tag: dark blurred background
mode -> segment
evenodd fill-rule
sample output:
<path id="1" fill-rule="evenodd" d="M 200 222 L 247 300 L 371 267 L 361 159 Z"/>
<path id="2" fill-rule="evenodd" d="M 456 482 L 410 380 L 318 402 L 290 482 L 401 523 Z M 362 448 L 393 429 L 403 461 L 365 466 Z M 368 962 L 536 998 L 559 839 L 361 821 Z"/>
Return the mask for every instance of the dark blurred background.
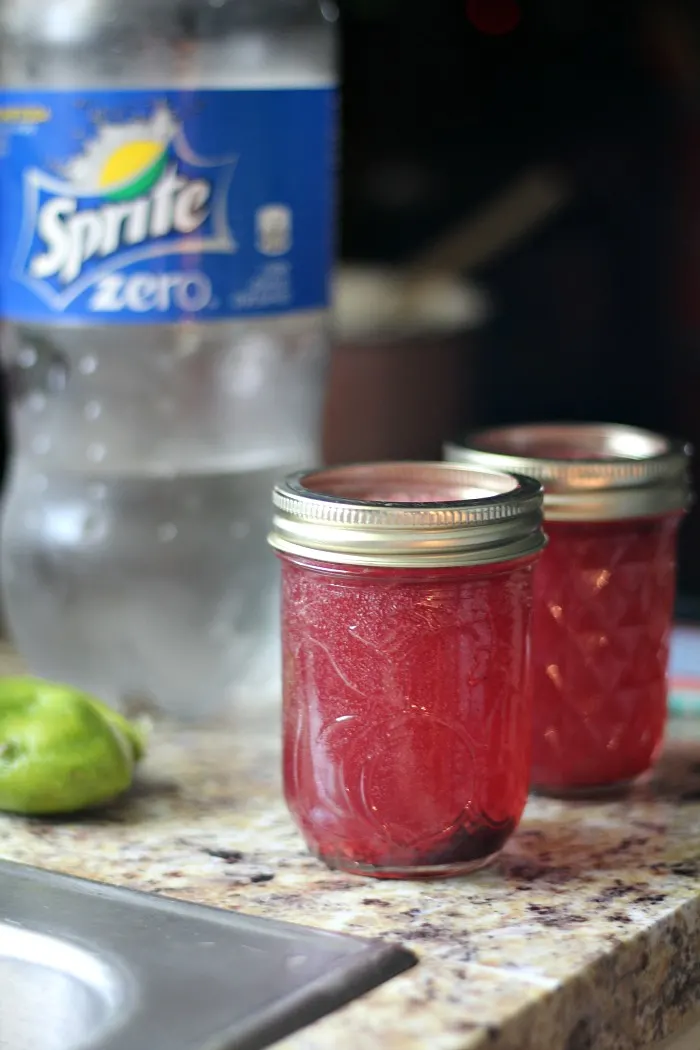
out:
<path id="1" fill-rule="evenodd" d="M 446 234 L 476 220 L 529 174 L 549 173 L 559 187 L 560 201 L 546 216 L 484 258 L 451 264 L 489 296 L 489 320 L 446 347 L 428 338 L 348 347 L 337 355 L 327 425 L 329 459 L 376 455 L 435 455 L 444 431 L 501 421 L 584 419 L 628 422 L 686 437 L 700 449 L 700 9 L 699 3 L 580 0 L 341 0 L 343 39 L 342 253 L 344 261 L 404 267 Z M 700 592 L 700 515 L 695 514 L 685 530 L 681 584 L 683 609 L 694 611 Z M 361 435 L 357 426 L 359 402 L 363 407 Z"/>

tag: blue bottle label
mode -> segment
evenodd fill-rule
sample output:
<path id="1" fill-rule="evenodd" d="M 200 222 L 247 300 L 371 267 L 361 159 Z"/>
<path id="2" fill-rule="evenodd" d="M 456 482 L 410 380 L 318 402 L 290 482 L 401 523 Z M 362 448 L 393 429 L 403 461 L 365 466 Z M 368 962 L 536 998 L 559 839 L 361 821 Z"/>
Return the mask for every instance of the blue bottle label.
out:
<path id="1" fill-rule="evenodd" d="M 335 92 L 330 88 L 256 90 L 39 92 L 3 91 L 0 95 L 0 310 L 6 318 L 55 324 L 165 323 L 179 320 L 216 321 L 324 308 L 328 303 L 333 223 L 333 171 Z"/>

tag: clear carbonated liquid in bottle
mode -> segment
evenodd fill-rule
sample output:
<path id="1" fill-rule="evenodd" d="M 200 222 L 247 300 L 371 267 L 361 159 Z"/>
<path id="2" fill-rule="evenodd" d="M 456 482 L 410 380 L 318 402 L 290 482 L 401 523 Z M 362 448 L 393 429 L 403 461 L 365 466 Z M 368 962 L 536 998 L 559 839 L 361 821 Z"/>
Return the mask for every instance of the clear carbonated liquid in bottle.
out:
<path id="1" fill-rule="evenodd" d="M 185 718 L 217 717 L 247 701 L 254 705 L 278 691 L 277 569 L 265 545 L 271 484 L 291 469 L 318 459 L 318 435 L 327 347 L 326 326 L 332 246 L 332 164 L 334 145 L 334 7 L 316 0 L 34 0 L 0 0 L 0 293 L 3 356 L 10 392 L 14 444 L 2 522 L 2 580 L 6 620 L 32 671 L 91 690 L 117 705 L 136 701 Z"/>

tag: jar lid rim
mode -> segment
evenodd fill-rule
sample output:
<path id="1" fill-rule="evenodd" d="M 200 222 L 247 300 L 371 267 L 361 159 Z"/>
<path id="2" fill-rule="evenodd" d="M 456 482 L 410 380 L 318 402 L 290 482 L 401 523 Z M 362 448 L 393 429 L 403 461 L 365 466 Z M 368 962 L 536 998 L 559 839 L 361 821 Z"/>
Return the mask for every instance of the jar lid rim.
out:
<path id="1" fill-rule="evenodd" d="M 539 550 L 545 542 L 541 531 L 543 488 L 537 480 L 463 464 L 419 462 L 384 462 L 298 471 L 276 486 L 273 493 L 275 516 L 270 541 L 278 550 L 370 565 L 429 564 L 433 565 L 474 564 L 503 560 Z M 417 499 L 391 498 L 393 494 L 410 495 L 413 490 Z M 419 498 L 429 491 L 430 499 Z"/>
<path id="2" fill-rule="evenodd" d="M 620 517 L 635 517 L 686 509 L 690 496 L 689 465 L 692 449 L 688 444 L 639 428 L 621 424 L 597 423 L 541 423 L 496 427 L 469 434 L 459 441 L 445 445 L 445 455 L 448 461 L 468 463 L 490 469 L 515 471 L 538 479 L 545 485 L 545 515 L 550 519 L 608 520 Z"/>

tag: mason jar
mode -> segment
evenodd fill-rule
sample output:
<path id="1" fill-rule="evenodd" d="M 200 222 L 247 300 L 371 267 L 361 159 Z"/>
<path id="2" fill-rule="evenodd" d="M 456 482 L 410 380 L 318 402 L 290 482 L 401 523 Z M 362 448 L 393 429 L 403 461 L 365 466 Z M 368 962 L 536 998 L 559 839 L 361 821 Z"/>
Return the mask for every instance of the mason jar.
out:
<path id="1" fill-rule="evenodd" d="M 530 636 L 533 568 L 543 547 L 541 486 L 535 480 L 440 463 L 381 463 L 328 469 L 292 475 L 274 490 L 275 519 L 270 541 L 281 559 L 284 711 L 284 785 L 287 804 L 311 851 L 330 867 L 385 878 L 444 876 L 471 871 L 497 854 L 519 822 L 527 796 L 530 762 L 531 707 Z"/>
<path id="2" fill-rule="evenodd" d="M 676 550 L 679 525 L 689 501 L 689 447 L 658 435 L 628 426 L 600 424 L 547 424 L 504 427 L 473 434 L 446 449 L 447 459 L 491 469 L 516 470 L 543 481 L 545 489 L 545 527 L 549 542 L 536 574 L 533 634 L 534 722 L 532 786 L 538 791 L 559 794 L 618 789 L 648 771 L 661 747 L 667 712 L 667 667 L 676 581 Z"/>

